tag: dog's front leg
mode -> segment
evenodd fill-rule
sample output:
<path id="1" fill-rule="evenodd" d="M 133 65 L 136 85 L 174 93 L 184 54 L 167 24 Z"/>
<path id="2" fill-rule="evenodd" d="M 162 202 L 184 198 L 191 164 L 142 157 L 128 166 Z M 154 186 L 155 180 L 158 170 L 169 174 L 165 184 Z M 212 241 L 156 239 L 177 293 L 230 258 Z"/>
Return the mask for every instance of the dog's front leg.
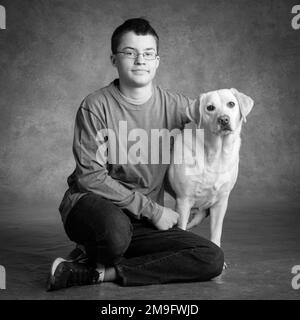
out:
<path id="1" fill-rule="evenodd" d="M 189 218 L 191 208 L 195 202 L 188 198 L 177 198 L 176 200 L 176 204 L 175 211 L 179 214 L 178 227 L 186 231 Z"/>
<path id="2" fill-rule="evenodd" d="M 221 199 L 215 204 L 210 208 L 210 238 L 212 242 L 213 242 L 220 247 L 221 245 L 221 241 L 223 222 L 227 208 L 228 202 L 228 196 L 225 196 Z"/>

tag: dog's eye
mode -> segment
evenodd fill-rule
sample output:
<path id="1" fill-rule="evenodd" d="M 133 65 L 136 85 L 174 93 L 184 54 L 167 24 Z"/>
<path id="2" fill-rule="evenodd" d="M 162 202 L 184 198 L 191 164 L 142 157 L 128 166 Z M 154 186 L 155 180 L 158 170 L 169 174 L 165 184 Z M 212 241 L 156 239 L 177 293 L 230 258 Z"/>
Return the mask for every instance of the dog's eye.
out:
<path id="1" fill-rule="evenodd" d="M 205 108 L 209 111 L 211 111 L 215 110 L 215 106 L 211 105 L 209 105 Z"/>
<path id="2" fill-rule="evenodd" d="M 235 105 L 235 103 L 231 101 L 228 103 L 228 107 L 233 108 Z"/>

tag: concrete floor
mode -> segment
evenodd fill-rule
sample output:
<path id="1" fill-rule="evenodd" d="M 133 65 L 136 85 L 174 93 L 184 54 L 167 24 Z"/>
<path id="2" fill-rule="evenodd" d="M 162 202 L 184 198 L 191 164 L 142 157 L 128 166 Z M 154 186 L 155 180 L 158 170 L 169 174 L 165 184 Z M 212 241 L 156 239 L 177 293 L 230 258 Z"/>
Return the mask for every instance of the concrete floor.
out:
<path id="1" fill-rule="evenodd" d="M 223 233 L 223 246 L 226 261 L 229 266 L 220 277 L 208 282 L 159 285 L 136 287 L 123 287 L 110 283 L 95 286 L 75 287 L 64 290 L 49 293 L 45 291 L 45 282 L 52 260 L 58 256 L 66 256 L 73 246 L 65 235 L 57 209 L 57 204 L 48 204 L 29 206 L 19 204 L 1 205 L 0 210 L 0 264 L 6 268 L 6 290 L 0 290 L 0 300 L 15 299 L 98 299 L 102 300 L 111 299 L 156 299 L 160 300 L 169 299 L 173 300 L 184 299 L 300 299 L 300 290 L 293 289 L 291 283 L 293 276 L 291 270 L 294 265 L 300 265 L 300 203 L 283 201 L 279 202 L 257 201 L 240 201 L 236 199 L 231 202 L 225 219 Z M 192 231 L 207 236 L 208 220 Z"/>

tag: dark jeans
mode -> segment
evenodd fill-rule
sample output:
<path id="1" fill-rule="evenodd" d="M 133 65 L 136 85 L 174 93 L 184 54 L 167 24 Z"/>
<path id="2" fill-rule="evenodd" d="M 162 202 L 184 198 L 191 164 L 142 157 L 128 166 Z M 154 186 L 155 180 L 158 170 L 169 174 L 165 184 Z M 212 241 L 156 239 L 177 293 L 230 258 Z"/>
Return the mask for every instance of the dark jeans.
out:
<path id="1" fill-rule="evenodd" d="M 176 227 L 165 231 L 158 230 L 146 219 L 138 220 L 127 214 L 111 202 L 91 193 L 82 197 L 76 204 L 70 212 L 65 225 L 66 233 L 71 240 L 85 247 L 88 255 L 92 261 L 115 267 L 121 284 L 126 286 L 178 282 L 199 281 L 206 281 L 220 274 L 223 268 L 224 258 L 222 250 L 212 242 L 191 232 L 182 230 Z"/>

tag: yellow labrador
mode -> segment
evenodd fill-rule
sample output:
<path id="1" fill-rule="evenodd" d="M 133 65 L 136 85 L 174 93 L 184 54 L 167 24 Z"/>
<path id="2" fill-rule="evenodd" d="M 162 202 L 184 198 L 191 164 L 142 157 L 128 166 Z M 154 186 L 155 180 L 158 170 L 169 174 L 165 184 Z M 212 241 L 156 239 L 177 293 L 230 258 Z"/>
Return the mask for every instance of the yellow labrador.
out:
<path id="1" fill-rule="evenodd" d="M 178 226 L 184 230 L 192 228 L 201 222 L 209 210 L 210 216 L 210 239 L 220 247 L 223 221 L 227 208 L 229 195 L 237 180 L 239 159 L 239 152 L 241 141 L 240 136 L 242 121 L 246 122 L 246 117 L 252 109 L 254 103 L 252 99 L 233 88 L 213 91 L 201 95 L 199 99 L 191 108 L 187 109 L 187 113 L 192 122 L 185 127 L 190 129 L 195 143 L 185 140 L 182 147 L 176 139 L 182 139 L 182 135 L 176 136 L 172 155 L 172 159 L 168 174 L 168 180 L 176 196 L 176 210 L 180 215 Z M 184 160 L 181 164 L 175 161 L 176 155 L 183 152 Z M 194 215 L 189 221 L 191 209 Z M 197 149 L 196 156 L 192 153 L 195 148 Z M 200 128 L 204 130 L 194 130 Z"/>

